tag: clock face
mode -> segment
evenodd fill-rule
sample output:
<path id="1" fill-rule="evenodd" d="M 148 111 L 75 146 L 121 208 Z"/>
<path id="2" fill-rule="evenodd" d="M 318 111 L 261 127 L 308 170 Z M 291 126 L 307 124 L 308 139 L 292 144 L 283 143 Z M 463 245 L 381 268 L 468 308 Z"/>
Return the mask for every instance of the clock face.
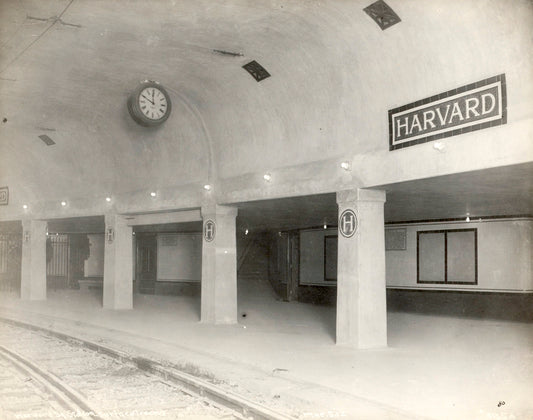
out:
<path id="1" fill-rule="evenodd" d="M 157 127 L 164 123 L 170 116 L 172 105 L 170 97 L 163 86 L 157 82 L 146 80 L 139 85 L 130 95 L 127 102 L 128 111 L 135 122 L 146 127 Z"/>
<path id="2" fill-rule="evenodd" d="M 138 96 L 138 101 L 140 112 L 147 118 L 151 120 L 159 120 L 167 114 L 169 108 L 166 97 L 161 90 L 155 87 L 151 86 L 143 89 Z"/>

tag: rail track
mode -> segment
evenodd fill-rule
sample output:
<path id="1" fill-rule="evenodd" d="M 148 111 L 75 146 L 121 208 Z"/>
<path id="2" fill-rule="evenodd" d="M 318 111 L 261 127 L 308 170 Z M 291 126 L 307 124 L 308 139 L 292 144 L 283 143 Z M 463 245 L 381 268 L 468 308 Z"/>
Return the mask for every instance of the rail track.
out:
<path id="1" fill-rule="evenodd" d="M 0 419 L 46 419 L 61 418 L 104 419 L 117 418 L 140 419 L 172 418 L 187 419 L 259 419 L 286 420 L 293 418 L 228 392 L 204 380 L 150 360 L 137 358 L 108 347 L 53 331 L 12 320 L 0 318 L 1 337 L 0 342 Z"/>

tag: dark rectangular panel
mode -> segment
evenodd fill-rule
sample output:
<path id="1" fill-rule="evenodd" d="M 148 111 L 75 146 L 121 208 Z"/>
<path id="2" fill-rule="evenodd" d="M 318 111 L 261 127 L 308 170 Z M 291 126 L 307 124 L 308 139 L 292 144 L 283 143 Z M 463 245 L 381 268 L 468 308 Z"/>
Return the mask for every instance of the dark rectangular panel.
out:
<path id="1" fill-rule="evenodd" d="M 254 78 L 257 82 L 259 82 L 269 77 L 270 77 L 270 75 L 266 69 L 257 62 L 255 60 L 250 62 L 243 66 L 243 68 L 249 72 Z"/>
<path id="2" fill-rule="evenodd" d="M 325 273 L 324 274 L 326 281 L 337 281 L 337 267 L 338 245 L 338 236 L 337 235 L 333 236 L 324 236 L 324 251 L 325 255 L 324 268 Z"/>
<path id="3" fill-rule="evenodd" d="M 49 136 L 42 134 L 44 135 L 39 135 L 38 137 L 48 146 L 54 145 L 55 143 Z"/>

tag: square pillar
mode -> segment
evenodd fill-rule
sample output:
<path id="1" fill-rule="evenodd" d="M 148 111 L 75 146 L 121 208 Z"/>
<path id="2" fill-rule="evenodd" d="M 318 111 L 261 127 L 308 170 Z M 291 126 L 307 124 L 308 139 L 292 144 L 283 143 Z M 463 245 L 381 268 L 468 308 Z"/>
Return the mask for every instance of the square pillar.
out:
<path id="1" fill-rule="evenodd" d="M 237 209 L 212 204 L 202 207 L 203 227 L 202 263 L 201 298 L 201 322 L 213 324 L 237 324 L 237 277 L 236 224 Z"/>
<path id="2" fill-rule="evenodd" d="M 26 300 L 46 300 L 47 277 L 46 274 L 46 258 L 47 222 L 38 220 L 22 220 L 23 229 L 22 248 L 21 275 L 21 299 Z"/>
<path id="3" fill-rule="evenodd" d="M 337 192 L 337 201 L 339 209 L 339 220 L 338 251 L 336 344 L 358 348 L 378 348 L 387 346 L 387 325 L 384 220 L 384 204 L 386 197 L 385 191 L 357 189 Z"/>
<path id="4" fill-rule="evenodd" d="M 103 307 L 107 309 L 121 310 L 133 308 L 133 252 L 132 227 L 127 225 L 125 219 L 121 216 L 114 214 L 109 214 L 105 215 L 105 234 L 104 265 L 103 294 Z"/>

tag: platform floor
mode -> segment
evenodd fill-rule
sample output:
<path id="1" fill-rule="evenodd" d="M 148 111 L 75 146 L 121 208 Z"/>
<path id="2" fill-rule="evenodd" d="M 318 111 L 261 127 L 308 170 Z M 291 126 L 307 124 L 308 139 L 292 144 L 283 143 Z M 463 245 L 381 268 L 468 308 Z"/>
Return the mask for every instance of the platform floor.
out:
<path id="1" fill-rule="evenodd" d="M 178 363 L 193 373 L 215 378 L 236 392 L 303 418 L 392 419 L 533 419 L 533 324 L 388 312 L 388 348 L 376 350 L 355 350 L 335 345 L 335 308 L 292 302 L 281 302 L 269 297 L 241 297 L 239 303 L 239 324 L 229 326 L 205 325 L 199 322 L 200 298 L 190 297 L 135 295 L 133 311 L 112 311 L 101 308 L 101 291 L 50 291 L 46 301 L 22 301 L 14 294 L 0 293 L 0 316 L 26 321 L 110 345 L 147 357 Z"/>

